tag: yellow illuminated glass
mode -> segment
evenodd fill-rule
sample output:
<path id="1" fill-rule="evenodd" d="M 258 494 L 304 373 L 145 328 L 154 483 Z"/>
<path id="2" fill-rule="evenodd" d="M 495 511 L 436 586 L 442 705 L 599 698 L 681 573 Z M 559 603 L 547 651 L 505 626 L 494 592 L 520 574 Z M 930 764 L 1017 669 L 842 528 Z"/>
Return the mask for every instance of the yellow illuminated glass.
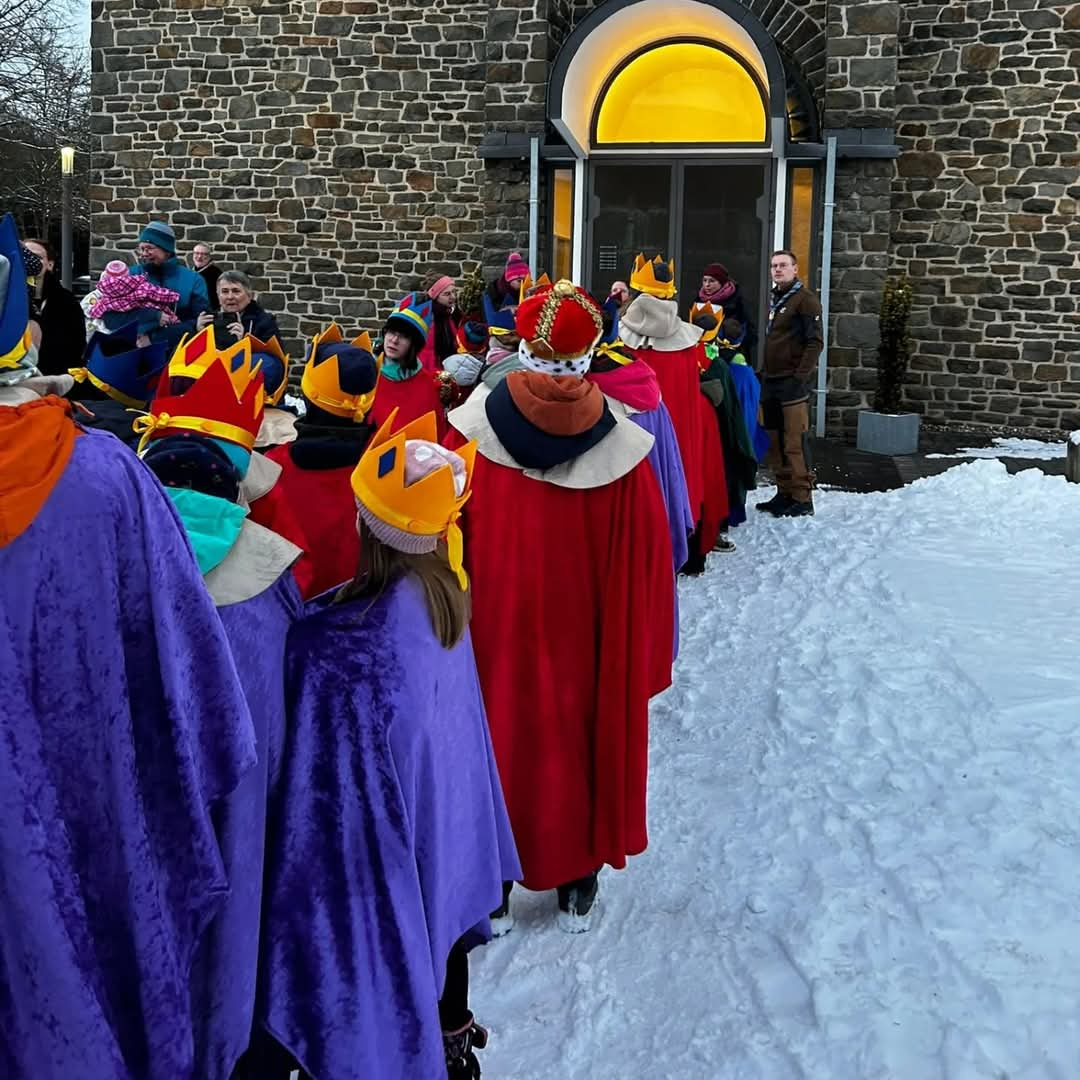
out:
<path id="1" fill-rule="evenodd" d="M 811 243 L 813 216 L 813 194 L 814 172 L 812 168 L 793 168 L 791 180 L 791 197 L 789 206 L 790 236 L 790 248 L 795 253 L 803 280 L 809 280 L 811 269 Z"/>
<path id="2" fill-rule="evenodd" d="M 760 90 L 746 69 L 731 55 L 705 44 L 684 42 L 661 45 L 638 56 L 618 73 L 601 101 L 597 121 L 597 143 L 765 143 L 767 128 L 766 108 Z"/>
<path id="3" fill-rule="evenodd" d="M 552 279 L 557 280 L 571 277 L 572 241 L 572 217 L 573 175 L 570 169 L 559 169 L 554 172 L 553 218 L 552 237 L 553 246 L 552 257 Z"/>

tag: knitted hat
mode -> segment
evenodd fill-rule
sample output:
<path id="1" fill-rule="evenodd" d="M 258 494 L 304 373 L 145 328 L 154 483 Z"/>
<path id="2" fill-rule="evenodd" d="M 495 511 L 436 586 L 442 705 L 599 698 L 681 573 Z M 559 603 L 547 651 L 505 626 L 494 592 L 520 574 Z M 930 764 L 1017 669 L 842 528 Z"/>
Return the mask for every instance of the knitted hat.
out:
<path id="1" fill-rule="evenodd" d="M 408 330 L 413 337 L 418 339 L 419 347 L 423 346 L 432 330 L 434 317 L 432 300 L 426 295 L 416 292 L 412 292 L 405 295 L 387 318 L 383 329 Z"/>
<path id="2" fill-rule="evenodd" d="M 519 349 L 522 363 L 528 369 L 542 374 L 583 376 L 588 369 L 592 350 L 603 334 L 603 318 L 600 308 L 588 293 L 564 279 L 559 281 L 548 290 L 536 293 L 522 302 L 517 311 L 516 328 L 521 341 Z"/>
<path id="3" fill-rule="evenodd" d="M 442 275 L 435 280 L 426 291 L 429 298 L 434 299 L 447 289 L 455 286 L 455 282 L 454 278 L 448 275 Z"/>
<path id="4" fill-rule="evenodd" d="M 703 271 L 703 277 L 706 276 L 714 278 L 722 284 L 726 284 L 729 279 L 729 274 L 724 265 L 717 262 L 706 265 Z"/>
<path id="5" fill-rule="evenodd" d="M 141 231 L 138 238 L 138 243 L 147 243 L 157 246 L 171 255 L 175 255 L 176 247 L 176 237 L 172 228 L 165 221 L 150 221 Z"/>
<path id="6" fill-rule="evenodd" d="M 518 252 L 512 252 L 507 259 L 504 271 L 504 277 L 508 283 L 522 280 L 529 275 L 529 267 Z"/>
<path id="7" fill-rule="evenodd" d="M 237 501 L 241 479 L 240 473 L 224 449 L 211 438 L 191 432 L 183 432 L 152 442 L 143 456 L 143 461 L 155 474 L 164 487 L 186 488 L 233 502 Z"/>

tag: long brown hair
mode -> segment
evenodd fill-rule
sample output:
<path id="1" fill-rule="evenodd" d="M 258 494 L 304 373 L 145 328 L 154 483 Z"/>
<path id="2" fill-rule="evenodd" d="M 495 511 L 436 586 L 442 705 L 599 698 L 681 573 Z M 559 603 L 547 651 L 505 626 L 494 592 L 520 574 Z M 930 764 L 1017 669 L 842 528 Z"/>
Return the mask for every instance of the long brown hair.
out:
<path id="1" fill-rule="evenodd" d="M 456 575 L 449 565 L 445 545 L 441 540 L 435 552 L 423 554 L 408 554 L 390 547 L 376 538 L 361 517 L 358 521 L 361 548 L 359 564 L 355 578 L 340 589 L 333 602 L 339 603 L 362 598 L 377 599 L 392 584 L 405 575 L 412 574 L 422 587 L 433 631 L 444 648 L 450 648 L 459 642 L 464 635 L 471 615 L 470 593 L 461 589 Z"/>

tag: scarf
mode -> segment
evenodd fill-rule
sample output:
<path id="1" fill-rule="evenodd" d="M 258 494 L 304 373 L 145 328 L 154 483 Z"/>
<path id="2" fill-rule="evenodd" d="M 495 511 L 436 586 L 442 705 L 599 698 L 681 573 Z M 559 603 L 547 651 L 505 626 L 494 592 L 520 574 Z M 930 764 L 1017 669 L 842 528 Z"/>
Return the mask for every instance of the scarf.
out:
<path id="1" fill-rule="evenodd" d="M 524 468 L 544 470 L 579 457 L 594 446 L 615 427 L 616 422 L 598 386 L 576 378 L 547 376 L 528 371 L 515 371 L 495 388 L 485 401 L 485 412 L 493 430 L 507 452 Z"/>
<path id="2" fill-rule="evenodd" d="M 415 368 L 404 368 L 395 360 L 382 356 L 380 374 L 391 381 L 398 382 L 403 382 L 417 375 L 422 369 L 422 365 L 418 363 Z"/>
<path id="3" fill-rule="evenodd" d="M 707 293 L 703 288 L 699 293 L 699 300 L 710 303 L 714 305 L 721 304 L 733 296 L 737 288 L 736 283 L 730 280 L 718 286 L 713 292 Z"/>
<path id="4" fill-rule="evenodd" d="M 235 544 L 249 509 L 221 498 L 188 488 L 169 487 L 165 490 L 180 516 L 196 557 L 200 571 L 204 576 L 221 563 Z"/>
<path id="5" fill-rule="evenodd" d="M 356 465 L 363 454 L 373 433 L 373 427 L 367 423 L 350 423 L 341 425 L 319 424 L 306 417 L 297 420 L 295 427 L 296 439 L 289 446 L 290 457 L 298 468 L 312 470 L 324 470 Z"/>
<path id="6" fill-rule="evenodd" d="M 766 331 L 766 335 L 770 334 L 773 327 L 775 316 L 783 307 L 792 296 L 802 289 L 802 282 L 796 278 L 792 285 L 781 295 L 777 295 L 775 287 L 771 293 L 770 309 Z"/>

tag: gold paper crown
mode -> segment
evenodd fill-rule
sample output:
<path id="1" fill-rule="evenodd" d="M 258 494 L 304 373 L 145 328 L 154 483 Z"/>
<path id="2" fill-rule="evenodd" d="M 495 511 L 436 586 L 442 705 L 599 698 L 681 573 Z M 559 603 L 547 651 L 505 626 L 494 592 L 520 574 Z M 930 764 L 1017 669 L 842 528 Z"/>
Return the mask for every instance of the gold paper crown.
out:
<path id="1" fill-rule="evenodd" d="M 671 299 L 676 295 L 675 274 L 675 264 L 673 259 L 665 264 L 661 256 L 657 255 L 650 263 L 640 252 L 636 257 L 629 284 L 632 289 L 663 299 Z M 656 272 L 659 266 L 667 271 L 658 278 Z M 667 276 L 669 280 L 662 280 Z"/>
<path id="2" fill-rule="evenodd" d="M 438 468 L 411 485 L 405 483 L 406 444 L 410 439 L 439 443 L 435 414 L 430 412 L 392 433 L 392 427 L 399 411 L 396 407 L 372 439 L 351 476 L 351 486 L 356 497 L 373 515 L 392 527 L 413 535 L 446 537 L 449 564 L 456 574 L 463 590 L 467 588 L 468 580 L 463 567 L 463 546 L 460 528 L 457 523 L 463 506 L 470 496 L 477 444 L 473 440 L 454 452 L 464 461 L 466 472 L 465 485 L 461 495 L 457 495 L 452 468 L 448 466 Z"/>
<path id="3" fill-rule="evenodd" d="M 172 378 L 179 377 L 197 380 L 203 376 L 214 361 L 220 359 L 230 374 L 238 398 L 242 397 L 247 387 L 261 366 L 261 362 L 253 362 L 250 339 L 244 337 L 222 348 L 216 344 L 212 323 L 193 336 L 184 335 L 169 362 L 163 387 L 168 391 Z"/>
<path id="4" fill-rule="evenodd" d="M 715 325 L 710 329 L 702 328 L 704 332 L 700 342 L 707 344 L 718 336 L 724 317 L 724 308 L 720 305 L 714 306 L 706 302 L 701 304 L 696 303 L 692 306 L 689 317 L 689 322 L 698 326 L 696 319 L 700 316 L 711 316 L 715 321 Z"/>
<path id="5" fill-rule="evenodd" d="M 370 410 L 375 398 L 375 387 L 370 391 L 358 394 L 348 394 L 341 388 L 338 359 L 335 355 L 316 364 L 317 350 L 321 344 L 339 344 L 345 342 L 337 323 L 331 323 L 324 331 L 314 337 L 301 379 L 301 391 L 311 403 L 331 414 L 358 422 L 362 421 Z M 381 369 L 381 357 L 375 359 L 369 334 L 365 331 L 348 344 L 372 354 L 377 370 Z"/>
<path id="6" fill-rule="evenodd" d="M 251 334 L 247 335 L 250 342 L 252 354 L 259 353 L 265 353 L 278 358 L 283 364 L 283 374 L 280 386 L 271 394 L 266 396 L 266 404 L 271 405 L 278 405 L 285 392 L 287 383 L 290 357 L 284 351 L 276 335 L 272 335 L 270 339 L 265 342 Z"/>
<path id="7" fill-rule="evenodd" d="M 529 274 L 522 280 L 519 291 L 519 303 L 525 299 L 533 293 L 545 288 L 550 288 L 552 283 L 549 277 L 545 272 L 534 282 Z"/>

